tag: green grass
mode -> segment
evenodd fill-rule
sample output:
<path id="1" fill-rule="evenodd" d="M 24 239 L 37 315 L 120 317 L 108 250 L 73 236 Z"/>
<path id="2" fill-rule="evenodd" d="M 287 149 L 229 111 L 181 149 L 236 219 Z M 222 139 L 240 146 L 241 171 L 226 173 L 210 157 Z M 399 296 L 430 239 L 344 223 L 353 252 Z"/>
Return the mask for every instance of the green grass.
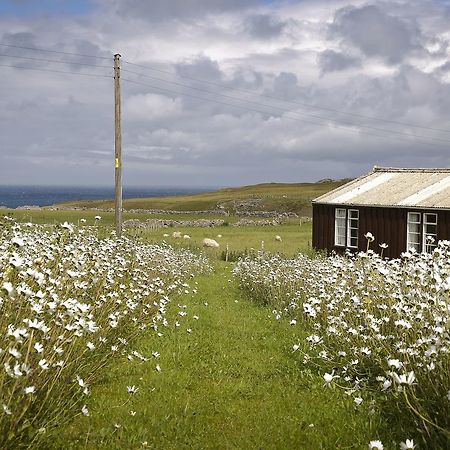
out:
<path id="1" fill-rule="evenodd" d="M 148 198 L 130 199 L 124 200 L 123 204 L 125 209 L 153 209 L 183 211 L 195 211 L 216 209 L 218 203 L 224 204 L 226 210 L 233 211 L 233 201 L 257 198 L 262 200 L 261 204 L 254 208 L 258 210 L 276 210 L 282 212 L 294 212 L 305 216 L 311 214 L 311 200 L 343 184 L 348 180 L 317 183 L 270 183 L 234 188 L 226 188 L 213 192 L 179 196 L 172 196 Z M 84 201 L 66 202 L 60 206 L 72 207 L 71 206 L 108 209 L 114 207 L 114 200 L 82 200 Z"/>
<path id="2" fill-rule="evenodd" d="M 168 316 L 170 326 L 162 329 L 163 337 L 158 337 L 155 333 L 144 335 L 136 345 L 137 350 L 147 355 L 154 351 L 161 351 L 161 357 L 147 362 L 124 362 L 106 369 L 100 384 L 93 388 L 89 403 L 91 417 L 79 417 L 68 428 L 61 430 L 58 441 L 50 443 L 51 448 L 70 449 L 131 449 L 144 448 L 167 449 L 333 449 L 366 448 L 369 440 L 375 439 L 379 418 L 369 416 L 363 407 L 357 414 L 351 400 L 340 392 L 323 387 L 323 380 L 318 376 L 302 369 L 299 354 L 291 352 L 292 344 L 298 341 L 300 330 L 283 321 L 274 321 L 269 309 L 257 305 L 243 298 L 231 276 L 230 265 L 221 263 L 215 274 L 197 277 L 198 295 L 190 293 L 171 304 Z M 132 395 L 127 393 L 126 385 L 136 385 L 140 391 Z M 187 305 L 185 317 L 176 316 L 180 309 L 176 304 Z M 173 326 L 175 317 L 182 323 L 179 329 Z M 163 370 L 159 374 L 154 368 L 158 362 Z M 200 320 L 194 320 L 193 315 L 198 315 Z M 133 417 L 129 411 L 137 412 Z"/>

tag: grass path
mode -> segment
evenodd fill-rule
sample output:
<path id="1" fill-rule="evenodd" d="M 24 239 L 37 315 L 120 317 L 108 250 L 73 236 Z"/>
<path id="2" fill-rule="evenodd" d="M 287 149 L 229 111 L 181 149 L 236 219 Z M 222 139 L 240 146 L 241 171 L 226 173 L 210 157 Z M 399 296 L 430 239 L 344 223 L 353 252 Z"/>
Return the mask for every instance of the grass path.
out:
<path id="1" fill-rule="evenodd" d="M 292 344 L 298 341 L 300 331 L 285 321 L 274 321 L 268 309 L 254 304 L 243 298 L 231 275 L 230 266 L 221 263 L 215 274 L 196 277 L 198 294 L 188 294 L 172 304 L 168 316 L 170 326 L 159 330 L 164 335 L 159 338 L 155 332 L 142 337 L 136 348 L 146 356 L 157 350 L 161 356 L 148 362 L 134 361 L 116 365 L 107 371 L 101 383 L 93 389 L 89 405 L 91 417 L 80 416 L 62 433 L 60 442 L 52 442 L 51 448 L 128 449 L 148 448 L 163 449 L 311 449 L 366 448 L 368 441 L 376 437 L 371 433 L 367 414 L 363 408 L 359 414 L 355 413 L 355 406 L 340 393 L 323 387 L 323 380 L 315 374 L 301 370 L 298 354 L 291 352 Z M 140 388 L 135 394 L 128 394 L 126 385 Z M 156 364 L 160 364 L 161 372 L 155 370 Z M 181 323 L 179 327 L 174 326 L 175 319 Z M 186 312 L 185 316 L 178 315 L 179 311 Z"/>

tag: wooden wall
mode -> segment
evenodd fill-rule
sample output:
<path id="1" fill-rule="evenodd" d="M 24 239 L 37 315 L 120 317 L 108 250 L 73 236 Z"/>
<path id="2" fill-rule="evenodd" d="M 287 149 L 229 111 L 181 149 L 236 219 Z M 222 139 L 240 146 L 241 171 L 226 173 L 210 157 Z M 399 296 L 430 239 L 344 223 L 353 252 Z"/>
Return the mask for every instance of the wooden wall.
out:
<path id="1" fill-rule="evenodd" d="M 390 245 L 384 252 L 384 256 L 392 258 L 398 257 L 406 250 L 407 216 L 408 211 L 432 212 L 438 214 L 438 240 L 450 240 L 450 210 L 428 210 L 374 207 L 350 207 L 359 210 L 359 228 L 358 251 L 366 251 L 367 241 L 363 234 L 370 232 L 374 235 L 375 239 L 370 245 L 371 249 L 378 253 L 380 252 L 379 244 L 384 243 Z M 334 236 L 335 208 L 340 205 L 313 204 L 313 248 L 325 250 L 329 253 L 334 252 L 343 253 L 346 248 L 334 246 Z"/>

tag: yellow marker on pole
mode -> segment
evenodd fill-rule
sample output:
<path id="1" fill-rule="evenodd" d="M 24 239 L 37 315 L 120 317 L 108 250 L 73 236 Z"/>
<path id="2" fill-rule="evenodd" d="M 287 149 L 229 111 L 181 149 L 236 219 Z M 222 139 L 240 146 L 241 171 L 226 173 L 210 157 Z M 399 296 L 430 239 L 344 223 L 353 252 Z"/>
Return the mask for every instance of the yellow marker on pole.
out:
<path id="1" fill-rule="evenodd" d="M 116 158 L 115 161 L 115 168 L 119 168 L 120 167 L 119 162 L 119 158 Z"/>

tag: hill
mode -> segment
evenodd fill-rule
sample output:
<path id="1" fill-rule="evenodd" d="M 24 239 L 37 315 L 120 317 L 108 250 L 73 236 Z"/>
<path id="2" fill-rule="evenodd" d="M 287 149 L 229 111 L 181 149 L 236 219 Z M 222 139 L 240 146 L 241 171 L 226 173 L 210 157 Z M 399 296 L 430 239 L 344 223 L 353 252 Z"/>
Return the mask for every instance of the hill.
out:
<path id="1" fill-rule="evenodd" d="M 123 203 L 125 210 L 143 209 L 148 210 L 183 211 L 199 211 L 223 209 L 232 213 L 242 209 L 249 211 L 269 211 L 290 212 L 302 215 L 310 215 L 311 209 L 311 200 L 343 184 L 349 180 L 325 180 L 315 183 L 266 183 L 233 188 L 226 188 L 211 192 L 188 195 L 127 199 Z M 92 208 L 107 209 L 114 208 L 114 200 L 82 200 L 62 203 L 56 206 L 64 208 Z"/>

